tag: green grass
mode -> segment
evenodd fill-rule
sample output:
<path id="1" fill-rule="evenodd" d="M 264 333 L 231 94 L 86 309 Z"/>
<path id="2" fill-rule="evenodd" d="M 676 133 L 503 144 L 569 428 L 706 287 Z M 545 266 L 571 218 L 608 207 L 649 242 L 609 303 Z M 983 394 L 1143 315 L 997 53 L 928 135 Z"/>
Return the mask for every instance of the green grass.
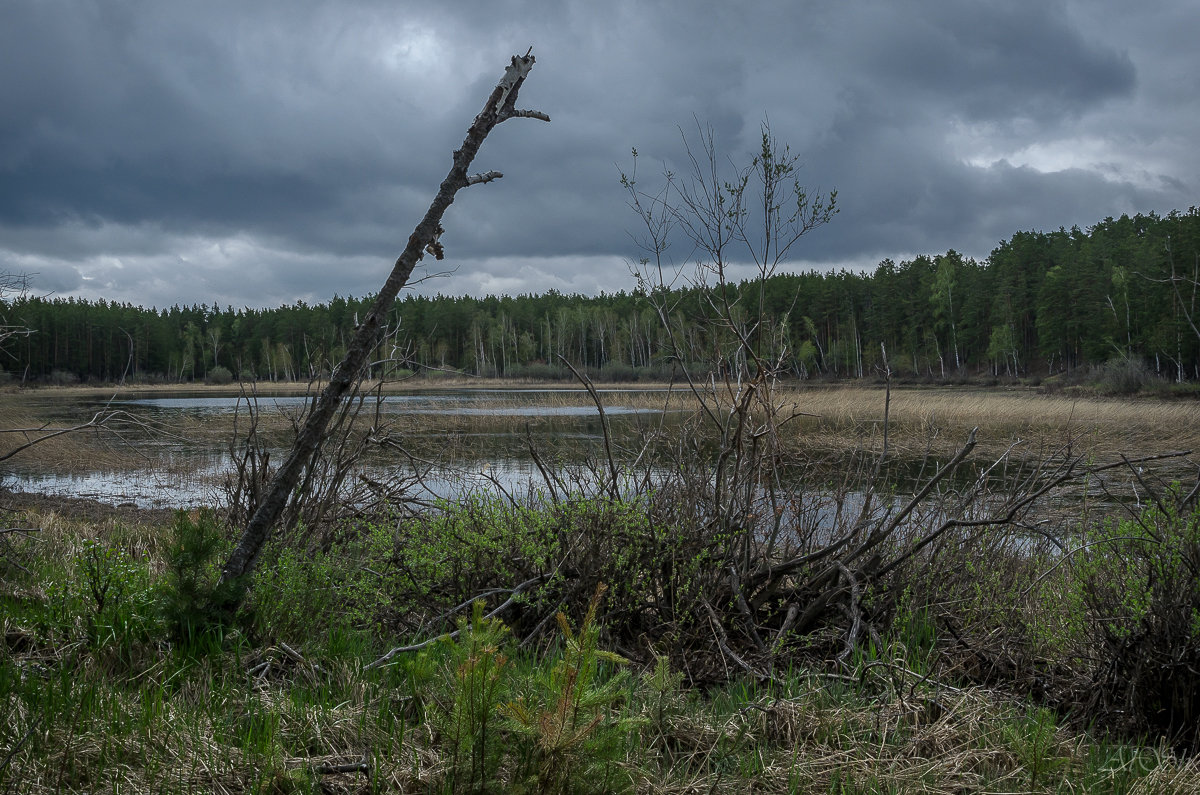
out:
<path id="1" fill-rule="evenodd" d="M 503 553 L 481 520 L 523 523 L 517 541 L 526 555 L 540 554 L 543 525 L 562 517 L 531 516 L 475 505 L 472 514 L 442 520 L 458 534 L 453 545 L 398 550 L 385 522 L 316 556 L 279 551 L 258 577 L 251 606 L 232 623 L 180 633 L 179 570 L 170 565 L 182 532 L 195 531 L 211 517 L 179 516 L 173 528 L 78 524 L 49 515 L 27 520 L 42 531 L 11 539 L 0 576 L 0 792 L 668 792 L 888 793 L 999 792 L 1193 792 L 1200 789 L 1200 766 L 1154 742 L 1141 743 L 1089 734 L 1045 707 L 947 676 L 938 666 L 939 633 L 929 608 L 907 595 L 880 642 L 864 643 L 844 667 L 795 657 L 769 681 L 736 678 L 707 686 L 687 685 L 687 671 L 664 656 L 628 665 L 607 646 L 602 606 L 613 594 L 596 594 L 586 610 L 561 615 L 553 644 L 522 648 L 506 625 L 471 607 L 425 634 L 457 627 L 459 634 L 372 670 L 364 668 L 395 642 L 411 638 L 397 616 L 404 606 L 393 590 L 415 566 L 431 566 L 427 585 L 460 579 L 477 588 L 462 560 L 476 539 L 492 556 Z M 185 587 L 202 596 L 216 572 L 198 551 Z"/>

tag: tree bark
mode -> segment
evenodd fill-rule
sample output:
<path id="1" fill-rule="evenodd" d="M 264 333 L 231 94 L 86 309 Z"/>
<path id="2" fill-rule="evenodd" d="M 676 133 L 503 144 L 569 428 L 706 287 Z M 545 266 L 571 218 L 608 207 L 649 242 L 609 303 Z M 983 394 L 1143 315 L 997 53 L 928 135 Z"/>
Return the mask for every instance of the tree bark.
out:
<path id="1" fill-rule="evenodd" d="M 467 170 L 487 136 L 499 123 L 514 117 L 550 120 L 544 112 L 514 109 L 520 87 L 535 61 L 530 49 L 525 56 L 514 56 L 503 77 L 491 93 L 483 109 L 475 118 L 460 148 L 454 152 L 452 166 L 424 217 L 417 226 L 340 362 L 312 409 L 287 458 L 276 474 L 261 502 L 247 524 L 239 542 L 222 569 L 221 586 L 231 586 L 233 604 L 239 603 L 246 590 L 245 578 L 253 569 L 263 548 L 305 469 L 319 453 L 328 423 L 361 375 L 369 353 L 378 343 L 387 316 L 400 289 L 405 285 L 418 261 L 428 252 L 442 260 L 443 251 L 438 239 L 443 231 L 440 221 L 459 190 L 469 185 L 489 182 L 502 176 L 498 171 L 468 176 Z"/>

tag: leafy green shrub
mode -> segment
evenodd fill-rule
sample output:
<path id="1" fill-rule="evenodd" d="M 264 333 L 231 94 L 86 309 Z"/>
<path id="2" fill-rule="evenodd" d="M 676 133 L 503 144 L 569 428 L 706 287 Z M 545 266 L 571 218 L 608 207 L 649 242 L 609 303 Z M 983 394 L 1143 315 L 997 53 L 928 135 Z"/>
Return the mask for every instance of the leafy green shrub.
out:
<path id="1" fill-rule="evenodd" d="M 89 642 L 95 649 L 112 645 L 126 648 L 135 641 L 145 641 L 155 636 L 157 629 L 156 596 L 148 565 L 144 560 L 137 560 L 119 548 L 95 539 L 88 539 L 75 559 L 75 573 L 68 590 L 74 593 L 65 596 L 83 618 Z"/>
<path id="2" fill-rule="evenodd" d="M 1082 597 L 1092 614 L 1098 657 L 1092 707 L 1107 717 L 1118 718 L 1137 731 L 1159 731 L 1190 751 L 1200 749 L 1200 507 L 1196 503 L 1196 493 L 1186 494 L 1176 483 L 1135 518 L 1092 528 L 1074 564 Z"/>
<path id="3" fill-rule="evenodd" d="M 528 584 L 504 617 L 520 635 L 528 632 L 559 608 L 583 614 L 599 582 L 611 583 L 602 618 L 624 640 L 640 643 L 641 636 L 691 631 L 703 614 L 702 597 L 706 577 L 714 577 L 708 565 L 713 541 L 710 534 L 650 497 L 624 500 L 604 497 L 576 498 L 521 504 L 503 498 L 478 495 L 436 505 L 436 510 L 398 520 L 392 528 L 381 520 L 359 527 L 360 535 L 389 537 L 391 541 L 371 540 L 370 567 L 380 575 L 374 586 L 386 596 L 379 620 L 385 624 L 410 625 L 414 614 L 437 615 L 481 593 Z"/>
<path id="4" fill-rule="evenodd" d="M 374 623 L 372 617 L 381 611 L 387 602 L 387 583 L 381 583 L 376 576 L 364 571 L 359 563 L 364 548 L 360 545 L 313 552 L 287 547 L 272 555 L 256 569 L 251 595 L 254 626 L 262 637 L 286 638 L 289 642 L 345 645 Z"/>
<path id="5" fill-rule="evenodd" d="M 405 589 L 419 600 L 442 593 L 457 601 L 492 587 L 509 587 L 529 577 L 531 573 L 549 569 L 558 547 L 553 512 L 539 508 L 516 504 L 497 497 L 473 495 L 454 502 L 442 501 L 426 514 L 403 521 L 398 528 L 394 556 Z"/>

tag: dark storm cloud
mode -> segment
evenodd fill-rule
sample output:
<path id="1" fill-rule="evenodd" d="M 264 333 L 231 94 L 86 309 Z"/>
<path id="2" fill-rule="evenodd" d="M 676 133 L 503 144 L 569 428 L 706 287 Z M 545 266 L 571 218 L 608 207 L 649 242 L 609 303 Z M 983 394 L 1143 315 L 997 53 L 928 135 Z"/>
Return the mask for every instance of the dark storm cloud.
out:
<path id="1" fill-rule="evenodd" d="M 514 119 L 494 132 L 474 165 L 505 172 L 506 179 L 462 192 L 445 218 L 451 275 L 418 288 L 454 292 L 628 289 L 625 260 L 638 254 L 625 231 L 635 225 L 617 180 L 635 145 L 647 188 L 661 169 L 687 165 L 680 135 L 710 124 L 722 152 L 743 163 L 754 153 L 762 119 L 802 157 L 801 178 L 811 187 L 837 188 L 843 213 L 796 252 L 805 266 L 871 266 L 877 259 L 956 249 L 979 257 L 1016 230 L 1091 223 L 1122 212 L 1160 211 L 1194 204 L 1200 172 L 1191 141 L 1198 112 L 1196 20 L 1182 2 L 1138 11 L 1117 3 L 992 0 L 825 3 L 352 2 L 177 3 L 16 0 L 6 4 L 0 44 L 0 269 L 43 273 L 44 289 L 162 305 L 182 301 L 260 305 L 374 291 L 449 166 L 451 154 L 512 53 L 533 44 L 538 61 L 520 103 L 551 113 L 552 124 Z"/>
<path id="2" fill-rule="evenodd" d="M 897 5 L 891 9 L 896 16 L 886 28 L 876 26 L 865 45 L 867 72 L 878 91 L 924 108 L 927 102 L 973 121 L 1002 121 L 1026 118 L 1052 124 L 1066 115 L 1077 115 L 1110 98 L 1128 95 L 1135 86 L 1135 67 L 1125 54 L 1087 40 L 1072 28 L 1060 4 L 1041 2 L 1017 2 L 989 4 L 958 3 Z"/>

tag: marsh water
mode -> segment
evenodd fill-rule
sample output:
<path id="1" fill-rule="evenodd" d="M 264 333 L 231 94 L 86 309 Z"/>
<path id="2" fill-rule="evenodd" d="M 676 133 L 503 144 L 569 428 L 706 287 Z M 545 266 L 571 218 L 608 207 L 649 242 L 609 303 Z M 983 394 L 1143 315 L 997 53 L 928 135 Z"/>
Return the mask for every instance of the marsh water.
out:
<path id="1" fill-rule="evenodd" d="M 428 496 L 449 497 L 473 488 L 498 487 L 511 491 L 525 491 L 542 477 L 530 450 L 559 471 L 582 465 L 602 450 L 604 430 L 599 410 L 583 389 L 445 389 L 367 397 L 356 406 L 360 427 L 374 427 L 394 443 L 373 449 L 364 457 L 362 475 L 378 479 L 418 471 L 423 474 L 419 488 Z M 45 393 L 29 401 L 29 411 L 56 427 L 81 424 L 103 409 L 125 411 L 135 422 L 120 422 L 118 433 L 84 431 L 78 451 L 58 456 L 17 456 L 0 469 L 0 485 L 16 490 L 146 507 L 192 507 L 220 501 L 222 484 L 233 470 L 233 451 L 252 423 L 249 400 L 238 393 L 212 394 L 130 395 L 108 401 Z M 665 398 L 653 390 L 601 390 L 603 409 L 616 453 L 635 448 L 640 437 L 679 425 L 681 412 L 667 408 Z M 259 435 L 273 462 L 281 461 L 290 441 L 290 430 L 309 400 L 297 395 L 259 395 L 254 399 Z"/>
<path id="2" fill-rule="evenodd" d="M 236 453 L 252 426 L 272 466 L 283 461 L 308 400 L 304 396 L 262 394 L 251 400 L 235 391 L 131 393 L 108 399 L 51 391 L 27 393 L 7 411 L 33 418 L 27 426 L 67 427 L 83 423 L 104 409 L 128 413 L 109 430 L 68 434 L 0 464 L 0 487 L 52 496 L 88 498 L 111 504 L 153 508 L 182 508 L 224 504 Z M 606 460 L 603 420 L 591 396 L 583 389 L 428 388 L 364 398 L 356 407 L 358 428 L 372 428 L 375 439 L 387 438 L 388 444 L 367 446 L 353 479 L 389 483 L 406 478 L 406 496 L 418 500 L 459 497 L 474 491 L 502 491 L 517 497 L 545 487 L 547 474 L 569 484 L 589 482 L 588 468 Z M 695 401 L 672 399 L 668 390 L 611 388 L 600 391 L 613 456 L 619 465 L 636 460 L 647 438 L 656 437 L 661 451 L 678 445 L 682 461 L 705 445 L 689 436 Z M 795 483 L 820 504 L 819 513 L 837 512 L 859 501 L 872 464 L 872 436 L 837 437 L 823 419 L 808 414 L 800 419 L 833 438 L 833 448 L 815 453 L 824 469 L 797 470 Z M 948 455 L 890 455 L 882 490 L 898 496 L 917 490 Z M 1087 478 L 1056 489 L 1049 499 L 1061 509 L 1114 501 L 1119 491 L 1138 502 L 1137 484 L 1106 489 Z M 990 461 L 982 456 L 956 471 L 945 485 L 967 487 Z M 656 479 L 666 471 L 642 458 L 638 470 Z M 1019 480 L 1022 465 L 996 470 Z M 813 453 L 811 434 L 802 446 Z"/>

